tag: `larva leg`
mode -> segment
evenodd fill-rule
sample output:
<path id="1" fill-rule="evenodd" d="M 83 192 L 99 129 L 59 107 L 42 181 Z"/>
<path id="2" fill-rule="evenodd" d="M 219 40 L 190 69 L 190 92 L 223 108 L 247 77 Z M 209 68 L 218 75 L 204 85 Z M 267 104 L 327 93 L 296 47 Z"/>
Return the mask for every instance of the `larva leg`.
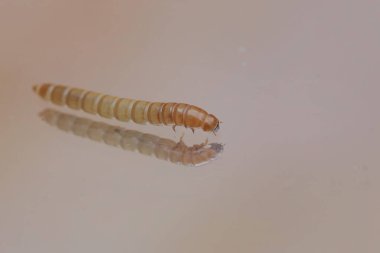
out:
<path id="1" fill-rule="evenodd" d="M 180 141 L 178 141 L 182 143 L 183 142 L 184 134 L 183 132 L 180 138 Z"/>

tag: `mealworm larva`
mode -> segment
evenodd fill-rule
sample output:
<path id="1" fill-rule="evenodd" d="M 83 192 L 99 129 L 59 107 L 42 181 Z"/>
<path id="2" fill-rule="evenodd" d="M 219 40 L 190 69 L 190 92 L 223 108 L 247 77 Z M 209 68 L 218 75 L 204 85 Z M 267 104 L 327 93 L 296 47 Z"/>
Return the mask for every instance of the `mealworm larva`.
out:
<path id="1" fill-rule="evenodd" d="M 97 114 L 106 118 L 115 118 L 121 121 L 127 121 L 131 120 L 139 124 L 149 123 L 155 125 L 172 125 L 174 130 L 174 126 L 182 126 L 193 129 L 200 128 L 205 131 L 216 133 L 219 128 L 219 121 L 215 116 L 196 106 L 183 103 L 171 103 L 151 102 L 117 97 L 76 88 L 72 88 L 67 86 L 44 83 L 46 84 L 36 85 L 32 89 L 41 97 L 57 105 L 66 105 L 70 108 L 75 109 L 80 109 L 88 113 Z"/>
<path id="2" fill-rule="evenodd" d="M 92 140 L 105 143 L 109 145 L 132 151 L 137 151 L 142 154 L 152 156 L 162 160 L 166 160 L 175 163 L 190 166 L 199 166 L 205 164 L 214 159 L 223 152 L 223 144 L 215 143 L 208 144 L 204 143 L 196 145 L 190 147 L 186 146 L 182 140 L 177 143 L 172 140 L 163 138 L 150 134 L 148 134 L 133 130 L 129 130 L 99 122 L 94 121 L 59 112 L 51 109 L 46 109 L 40 113 L 41 118 L 49 124 L 58 128 L 66 132 L 72 132 L 74 135 L 88 138 Z"/>

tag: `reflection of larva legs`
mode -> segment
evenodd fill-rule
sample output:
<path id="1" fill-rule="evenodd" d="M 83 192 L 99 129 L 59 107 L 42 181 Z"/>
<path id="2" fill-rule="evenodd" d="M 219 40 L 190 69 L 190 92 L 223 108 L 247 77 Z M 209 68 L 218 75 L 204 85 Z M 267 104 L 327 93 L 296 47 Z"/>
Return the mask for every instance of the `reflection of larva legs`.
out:
<path id="1" fill-rule="evenodd" d="M 193 129 L 200 128 L 206 131 L 211 131 L 215 133 L 219 128 L 219 122 L 217 118 L 198 107 L 183 103 L 169 103 L 151 102 L 117 97 L 76 88 L 71 88 L 66 86 L 50 84 L 43 84 L 34 87 L 34 91 L 43 98 L 57 105 L 66 105 L 72 109 L 80 109 L 88 113 L 94 114 L 98 114 L 103 117 L 108 118 L 115 118 L 121 121 L 127 121 L 131 120 L 139 124 L 143 124 L 148 123 L 156 125 L 164 125 L 183 126 Z"/>
<path id="2" fill-rule="evenodd" d="M 191 147 L 186 146 L 182 140 L 177 143 L 171 140 L 158 137 L 158 136 L 147 134 L 132 130 L 126 130 L 115 126 L 111 126 L 107 124 L 86 119 L 48 109 L 40 113 L 42 119 L 51 125 L 56 126 L 60 129 L 67 132 L 71 132 L 78 136 L 85 137 L 99 142 L 103 142 L 109 145 L 122 148 L 126 150 L 137 151 L 142 154 L 156 157 L 163 160 L 168 160 L 174 163 L 196 166 L 204 164 L 216 158 L 223 150 L 223 145 L 216 143 L 195 145 Z"/>

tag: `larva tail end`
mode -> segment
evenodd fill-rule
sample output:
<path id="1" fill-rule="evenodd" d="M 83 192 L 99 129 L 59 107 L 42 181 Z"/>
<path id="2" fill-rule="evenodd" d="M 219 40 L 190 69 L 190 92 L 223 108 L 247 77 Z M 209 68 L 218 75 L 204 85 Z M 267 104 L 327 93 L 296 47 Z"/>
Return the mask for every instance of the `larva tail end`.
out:
<path id="1" fill-rule="evenodd" d="M 39 86 L 39 85 L 36 84 L 32 86 L 33 93 L 34 92 L 38 94 Z"/>

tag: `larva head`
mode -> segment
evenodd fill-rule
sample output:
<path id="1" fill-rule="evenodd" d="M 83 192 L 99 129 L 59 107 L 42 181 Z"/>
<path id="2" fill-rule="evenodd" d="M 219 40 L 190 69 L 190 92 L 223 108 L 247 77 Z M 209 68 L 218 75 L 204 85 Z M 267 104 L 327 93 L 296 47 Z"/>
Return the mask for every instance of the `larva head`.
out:
<path id="1" fill-rule="evenodd" d="M 204 120 L 203 122 L 202 129 L 207 132 L 213 131 L 215 134 L 219 129 L 219 121 L 214 115 L 210 114 L 208 114 Z"/>

